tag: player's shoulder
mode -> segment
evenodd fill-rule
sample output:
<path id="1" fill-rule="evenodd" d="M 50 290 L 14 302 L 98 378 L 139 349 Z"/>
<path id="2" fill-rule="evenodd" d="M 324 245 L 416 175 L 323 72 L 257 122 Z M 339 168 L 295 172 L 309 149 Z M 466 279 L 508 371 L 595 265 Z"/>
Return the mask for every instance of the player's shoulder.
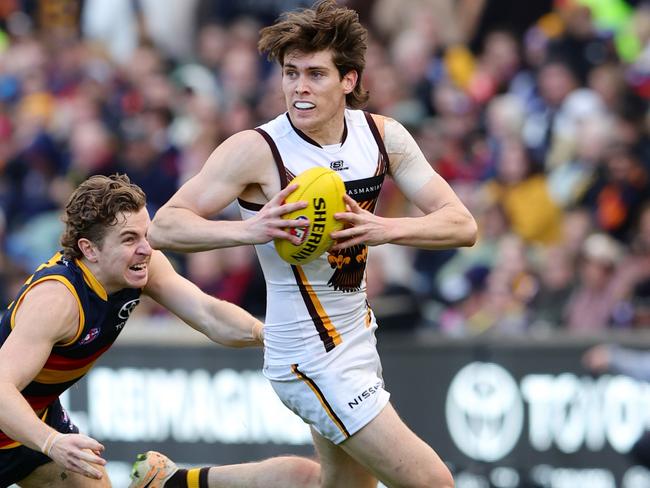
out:
<path id="1" fill-rule="evenodd" d="M 383 115 L 375 113 L 367 112 L 367 114 L 375 125 L 381 136 L 384 141 L 393 139 L 396 137 L 401 137 L 406 130 L 402 124 L 393 118 Z"/>
<path id="2" fill-rule="evenodd" d="M 267 135 L 273 139 L 280 139 L 288 136 L 294 132 L 293 127 L 286 112 L 285 112 L 259 126 L 256 130 L 259 134 L 263 136 Z"/>
<path id="3" fill-rule="evenodd" d="M 273 162 L 273 156 L 270 148 L 261 134 L 254 130 L 245 130 L 234 134 L 227 138 L 223 143 L 218 146 L 208 159 L 208 164 L 214 168 L 226 168 L 230 171 L 235 171 L 240 172 L 248 168 L 254 168 L 266 162 Z"/>
<path id="4" fill-rule="evenodd" d="M 78 312 L 78 296 L 71 283 L 64 277 L 60 275 L 51 275 L 46 278 L 40 280 L 32 284 L 25 292 L 21 299 L 21 308 L 30 307 L 37 311 L 42 311 L 48 315 L 53 314 L 60 315 L 66 313 L 73 315 Z"/>
<path id="5" fill-rule="evenodd" d="M 263 135 L 253 129 L 248 129 L 236 133 L 227 138 L 223 143 L 222 146 L 229 148 L 227 149 L 235 150 L 240 153 L 252 154 L 265 153 L 268 146 L 265 141 Z"/>

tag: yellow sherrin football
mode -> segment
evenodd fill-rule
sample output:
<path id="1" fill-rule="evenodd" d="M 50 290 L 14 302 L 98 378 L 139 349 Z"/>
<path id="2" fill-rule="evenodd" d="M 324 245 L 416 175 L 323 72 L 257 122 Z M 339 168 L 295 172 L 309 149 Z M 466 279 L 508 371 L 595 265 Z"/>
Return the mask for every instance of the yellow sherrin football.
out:
<path id="1" fill-rule="evenodd" d="M 304 265 L 316 259 L 333 244 L 330 233 L 343 228 L 343 222 L 337 221 L 334 217 L 335 213 L 345 211 L 345 204 L 342 198 L 346 191 L 344 183 L 338 174 L 329 168 L 315 167 L 307 170 L 296 176 L 289 184 L 298 184 L 299 188 L 287 197 L 286 202 L 307 201 L 307 207 L 284 215 L 284 219 L 309 219 L 310 226 L 287 229 L 293 234 L 301 238 L 301 245 L 295 245 L 284 239 L 275 239 L 275 246 L 278 253 L 283 260 L 294 265 Z"/>

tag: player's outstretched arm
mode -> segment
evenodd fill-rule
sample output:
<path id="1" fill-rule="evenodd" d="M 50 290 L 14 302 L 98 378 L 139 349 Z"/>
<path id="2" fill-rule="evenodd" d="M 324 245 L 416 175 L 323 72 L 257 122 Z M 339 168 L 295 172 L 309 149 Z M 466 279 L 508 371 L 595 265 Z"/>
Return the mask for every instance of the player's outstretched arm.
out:
<path id="1" fill-rule="evenodd" d="M 346 228 L 332 234 L 332 238 L 339 242 L 332 248 L 336 250 L 359 244 L 376 245 L 388 242 L 429 249 L 440 249 L 473 245 L 476 239 L 477 227 L 475 220 L 447 182 L 435 172 L 422 153 L 414 139 L 402 125 L 391 119 L 385 119 L 385 144 L 390 160 L 390 172 L 402 192 L 425 214 L 421 217 L 385 218 L 373 214 L 363 209 L 347 196 L 345 198 L 349 211 L 336 214 L 336 218 L 350 225 Z"/>
<path id="2" fill-rule="evenodd" d="M 156 213 L 148 232 L 148 238 L 153 248 L 190 252 L 248 244 L 265 243 L 274 238 L 292 239 L 297 243 L 297 238 L 286 232 L 285 228 L 303 226 L 304 222 L 297 220 L 283 220 L 280 216 L 306 206 L 304 202 L 284 204 L 284 198 L 296 188 L 287 188 L 271 198 L 256 216 L 244 221 L 210 220 L 243 193 L 247 187 L 257 185 L 261 188 L 268 184 L 270 171 L 277 172 L 269 146 L 257 132 L 248 130 L 232 136 L 215 149 L 199 173 L 185 183 L 169 201 Z"/>
<path id="3" fill-rule="evenodd" d="M 37 376 L 43 367 L 54 345 L 74 339 L 79 329 L 79 311 L 77 302 L 62 282 L 49 280 L 37 285 L 27 293 L 16 311 L 13 330 L 0 350 L 0 429 L 10 437 L 32 449 L 42 452 L 62 467 L 91 478 L 100 479 L 103 473 L 93 465 L 104 465 L 106 461 L 97 454 L 103 450 L 103 446 L 95 440 L 80 434 L 60 434 L 40 420 L 20 392 Z"/>
<path id="4" fill-rule="evenodd" d="M 166 257 L 159 251 L 154 251 L 150 262 L 149 279 L 144 292 L 199 332 L 204 334 L 213 341 L 226 346 L 239 347 L 261 346 L 263 342 L 263 324 L 243 309 L 229 302 L 212 297 L 204 293 L 194 284 L 176 272 Z"/>

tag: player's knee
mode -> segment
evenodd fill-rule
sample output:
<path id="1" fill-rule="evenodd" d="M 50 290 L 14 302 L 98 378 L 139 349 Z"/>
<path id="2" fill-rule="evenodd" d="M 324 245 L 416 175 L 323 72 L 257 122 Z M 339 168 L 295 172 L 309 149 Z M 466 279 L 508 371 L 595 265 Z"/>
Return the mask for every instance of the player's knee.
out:
<path id="1" fill-rule="evenodd" d="M 291 472 L 289 478 L 293 480 L 294 484 L 293 486 L 304 488 L 318 488 L 320 485 L 320 465 L 316 462 L 306 458 L 296 457 L 289 457 L 285 460 L 287 469 Z"/>
<path id="2" fill-rule="evenodd" d="M 409 474 L 408 479 L 404 480 L 404 483 L 399 484 L 400 488 L 454 488 L 454 481 L 452 475 L 445 465 L 437 465 L 429 469 L 418 470 Z"/>

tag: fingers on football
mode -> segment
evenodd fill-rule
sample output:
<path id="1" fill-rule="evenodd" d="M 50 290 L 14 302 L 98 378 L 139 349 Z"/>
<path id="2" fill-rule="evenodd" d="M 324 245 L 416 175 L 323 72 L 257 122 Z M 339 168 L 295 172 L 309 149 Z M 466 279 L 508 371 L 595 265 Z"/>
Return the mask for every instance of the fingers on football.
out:
<path id="1" fill-rule="evenodd" d="M 290 241 L 292 244 L 297 246 L 301 244 L 301 239 L 298 237 L 286 231 L 280 230 L 282 229 L 278 229 L 272 233 L 272 238 L 277 239 L 282 239 Z"/>
<path id="2" fill-rule="evenodd" d="M 333 251 L 338 251 L 364 242 L 365 235 L 362 229 L 355 227 L 352 227 L 331 233 L 330 236 L 335 242 L 335 244 L 332 248 Z"/>
<path id="3" fill-rule="evenodd" d="M 355 212 L 355 213 L 361 210 L 360 206 L 357 203 L 353 198 L 346 194 L 343 194 L 343 199 L 349 212 L 350 211 Z"/>
<path id="4" fill-rule="evenodd" d="M 341 212 L 333 214 L 336 220 L 342 221 L 349 224 L 358 225 L 362 223 L 362 219 L 356 214 L 351 212 Z M 337 231 L 340 232 L 342 231 Z"/>
<path id="5" fill-rule="evenodd" d="M 299 219 L 288 220 L 283 220 L 278 224 L 282 227 L 288 227 L 292 228 L 299 227 L 307 227 L 311 224 L 310 223 L 309 219 L 303 218 Z"/>
<path id="6" fill-rule="evenodd" d="M 330 249 L 333 251 L 340 251 L 344 249 L 352 247 L 356 245 L 364 244 L 364 239 L 361 237 L 357 237 L 355 238 L 351 238 L 346 240 L 342 240 L 336 241 L 336 244 Z"/>
<path id="7" fill-rule="evenodd" d="M 307 207 L 307 201 L 297 201 L 299 202 L 287 203 L 283 204 L 278 207 L 278 215 L 282 215 L 290 213 L 294 211 L 303 209 Z"/>
<path id="8" fill-rule="evenodd" d="M 286 187 L 276 194 L 270 201 L 276 203 L 280 204 L 285 201 L 286 198 L 297 189 L 299 185 L 295 184 L 291 184 Z"/>

